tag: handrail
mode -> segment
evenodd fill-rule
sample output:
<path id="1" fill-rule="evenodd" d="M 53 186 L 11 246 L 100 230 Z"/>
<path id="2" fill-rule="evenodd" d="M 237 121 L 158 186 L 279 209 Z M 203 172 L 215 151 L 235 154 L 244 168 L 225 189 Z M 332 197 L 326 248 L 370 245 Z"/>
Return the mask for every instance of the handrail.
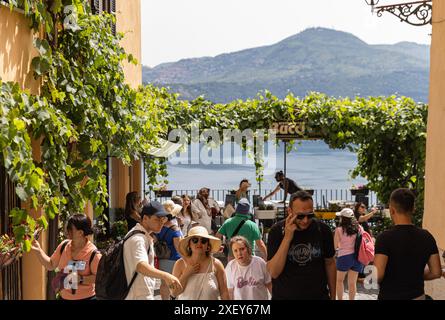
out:
<path id="1" fill-rule="evenodd" d="M 315 208 L 327 208 L 328 202 L 336 200 L 353 202 L 357 199 L 356 196 L 352 195 L 350 189 L 314 189 L 313 198 Z M 231 193 L 232 190 L 226 189 L 210 189 L 210 197 L 219 201 L 225 201 L 225 196 Z M 177 189 L 168 191 L 172 191 L 172 196 L 179 196 L 183 195 L 196 196 L 199 190 L 197 189 Z M 379 202 L 375 192 L 369 191 L 369 195 L 367 196 L 368 206 L 376 206 Z M 251 199 L 253 195 L 258 195 L 265 196 L 273 190 L 271 189 L 261 189 L 261 194 L 258 189 L 249 189 L 249 196 Z M 165 200 L 170 198 L 168 197 L 156 197 L 156 193 L 152 191 L 150 192 L 146 192 L 149 199 Z M 272 200 L 282 200 L 285 193 L 281 190 L 270 199 Z M 366 202 L 366 198 L 361 198 L 365 202 Z"/>

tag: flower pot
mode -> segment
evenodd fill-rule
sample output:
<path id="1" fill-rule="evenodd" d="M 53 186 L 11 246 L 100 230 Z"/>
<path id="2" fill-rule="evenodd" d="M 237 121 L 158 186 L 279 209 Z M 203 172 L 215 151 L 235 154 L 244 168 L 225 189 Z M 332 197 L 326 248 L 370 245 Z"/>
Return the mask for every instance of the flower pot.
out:
<path id="1" fill-rule="evenodd" d="M 369 193 L 369 189 L 367 188 L 363 188 L 359 189 L 350 189 L 352 195 L 355 195 L 359 194 L 364 195 L 368 195 Z"/>
<path id="2" fill-rule="evenodd" d="M 173 191 L 174 190 L 160 190 L 156 191 L 156 197 L 172 197 Z"/>
<path id="3" fill-rule="evenodd" d="M 277 214 L 277 210 L 276 209 L 268 210 L 260 210 L 256 208 L 255 207 L 254 213 L 255 211 L 255 218 L 260 220 L 267 219 L 276 219 Z"/>
<path id="4" fill-rule="evenodd" d="M 0 253 L 0 270 L 7 267 L 15 261 L 16 261 L 19 256 L 19 252 L 20 252 L 17 247 L 15 248 L 9 252 L 4 253 Z"/>

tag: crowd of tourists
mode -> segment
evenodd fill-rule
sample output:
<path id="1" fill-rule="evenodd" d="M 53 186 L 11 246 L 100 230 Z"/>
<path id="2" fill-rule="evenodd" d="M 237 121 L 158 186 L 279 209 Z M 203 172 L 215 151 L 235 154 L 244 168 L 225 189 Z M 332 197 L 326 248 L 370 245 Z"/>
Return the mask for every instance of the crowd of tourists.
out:
<path id="1" fill-rule="evenodd" d="M 61 300 L 104 299 L 150 300 L 155 298 L 156 280 L 160 281 L 160 295 L 163 300 L 286 300 L 291 299 L 342 300 L 345 294 L 344 285 L 346 281 L 349 300 L 356 299 L 357 280 L 374 273 L 379 285 L 378 299 L 425 299 L 424 281 L 445 277 L 435 239 L 429 232 L 413 224 L 415 196 L 411 190 L 402 188 L 392 191 L 389 202 L 389 212 L 394 225 L 374 238 L 367 222 L 377 212 L 373 209 L 368 213 L 363 203 L 357 203 L 354 209 L 347 207 L 336 213 L 339 219 L 335 231 L 315 216 L 312 195 L 301 188 L 278 172 L 276 189 L 292 187 L 286 218 L 275 223 L 270 229 L 266 244 L 252 213 L 252 206 L 248 198 L 249 181 L 243 178 L 236 193 L 234 212 L 220 227 L 211 222 L 224 211 L 213 198 L 209 198 L 209 188 L 201 188 L 195 198 L 188 195 L 176 196 L 164 202 L 142 200 L 137 192 L 128 193 L 126 200 L 125 217 L 129 230 L 124 239 L 105 252 L 100 252 L 91 241 L 92 223 L 89 217 L 83 214 L 72 214 L 66 225 L 67 237 L 49 257 L 35 240 L 31 248 L 46 269 L 58 271 L 51 284 Z"/>

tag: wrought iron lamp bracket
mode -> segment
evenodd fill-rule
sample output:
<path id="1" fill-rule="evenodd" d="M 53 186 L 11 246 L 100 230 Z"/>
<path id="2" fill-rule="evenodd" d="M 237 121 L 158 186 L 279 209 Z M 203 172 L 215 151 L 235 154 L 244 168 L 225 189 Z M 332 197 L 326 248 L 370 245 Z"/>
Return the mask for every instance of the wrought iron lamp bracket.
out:
<path id="1" fill-rule="evenodd" d="M 383 12 L 388 12 L 399 18 L 403 22 L 405 22 L 414 26 L 421 26 L 431 24 L 432 20 L 432 0 L 426 0 L 424 1 L 418 1 L 406 3 L 389 5 L 374 7 L 378 17 L 382 16 Z"/>

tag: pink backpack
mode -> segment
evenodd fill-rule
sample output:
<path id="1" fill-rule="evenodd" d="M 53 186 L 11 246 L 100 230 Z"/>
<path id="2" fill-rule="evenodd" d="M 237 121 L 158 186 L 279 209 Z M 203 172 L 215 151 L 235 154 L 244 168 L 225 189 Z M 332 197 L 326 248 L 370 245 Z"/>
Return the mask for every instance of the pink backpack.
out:
<path id="1" fill-rule="evenodd" d="M 364 231 L 361 226 L 358 234 L 357 234 L 355 246 L 355 253 L 358 261 L 365 266 L 374 260 L 375 249 L 374 242 L 371 236 L 368 232 Z"/>

